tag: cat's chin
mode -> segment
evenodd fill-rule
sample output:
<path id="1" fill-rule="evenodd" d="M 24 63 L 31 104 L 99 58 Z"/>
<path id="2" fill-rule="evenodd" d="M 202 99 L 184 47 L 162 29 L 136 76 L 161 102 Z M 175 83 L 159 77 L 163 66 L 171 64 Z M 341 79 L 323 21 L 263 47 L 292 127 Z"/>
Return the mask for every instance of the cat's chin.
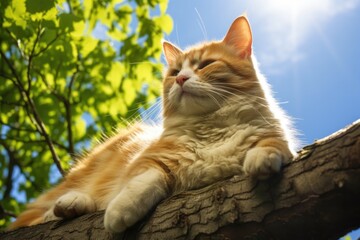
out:
<path id="1" fill-rule="evenodd" d="M 203 96 L 198 94 L 187 91 L 181 91 L 179 95 L 179 100 L 182 101 L 209 101 L 208 97 L 207 96 Z"/>
<path id="2" fill-rule="evenodd" d="M 202 96 L 196 95 L 189 93 L 184 93 L 179 97 L 179 101 L 177 102 L 178 108 L 177 106 L 177 111 L 183 115 L 193 115 L 191 116 L 197 115 L 202 116 L 209 113 L 213 112 L 219 109 L 219 106 L 211 101 L 207 96 Z"/>

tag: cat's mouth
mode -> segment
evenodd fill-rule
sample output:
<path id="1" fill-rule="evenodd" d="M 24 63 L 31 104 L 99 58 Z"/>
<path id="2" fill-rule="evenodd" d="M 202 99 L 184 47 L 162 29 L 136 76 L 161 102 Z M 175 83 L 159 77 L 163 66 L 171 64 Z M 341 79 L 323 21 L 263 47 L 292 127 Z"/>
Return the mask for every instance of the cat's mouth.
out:
<path id="1" fill-rule="evenodd" d="M 186 91 L 182 89 L 180 93 L 180 97 L 192 96 L 195 94 L 193 94 L 188 91 Z"/>
<path id="2" fill-rule="evenodd" d="M 187 90 L 184 90 L 182 87 L 180 94 L 180 98 L 190 97 L 203 98 L 204 96 L 197 94 Z"/>

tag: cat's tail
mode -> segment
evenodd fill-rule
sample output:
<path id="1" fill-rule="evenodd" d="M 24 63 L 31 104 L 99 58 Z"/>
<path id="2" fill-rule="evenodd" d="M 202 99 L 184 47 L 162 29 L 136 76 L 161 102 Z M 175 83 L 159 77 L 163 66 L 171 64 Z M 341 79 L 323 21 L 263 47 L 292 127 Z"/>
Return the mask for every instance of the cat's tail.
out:
<path id="1" fill-rule="evenodd" d="M 32 204 L 34 205 L 29 205 L 28 209 L 26 210 L 18 216 L 16 220 L 8 227 L 8 230 L 12 230 L 21 227 L 25 226 L 29 226 L 37 224 L 44 222 L 44 218 L 45 214 L 48 209 L 49 208 L 37 206 L 37 204 Z"/>
<path id="2" fill-rule="evenodd" d="M 8 230 L 12 230 L 21 227 L 34 225 L 45 222 L 45 220 L 47 213 L 51 208 L 54 204 L 57 199 L 67 190 L 67 185 L 62 183 L 61 184 L 49 191 L 43 194 L 36 200 L 34 202 L 27 205 L 26 210 L 21 213 L 14 222 L 9 225 Z M 49 221 L 48 216 L 46 221 Z"/>

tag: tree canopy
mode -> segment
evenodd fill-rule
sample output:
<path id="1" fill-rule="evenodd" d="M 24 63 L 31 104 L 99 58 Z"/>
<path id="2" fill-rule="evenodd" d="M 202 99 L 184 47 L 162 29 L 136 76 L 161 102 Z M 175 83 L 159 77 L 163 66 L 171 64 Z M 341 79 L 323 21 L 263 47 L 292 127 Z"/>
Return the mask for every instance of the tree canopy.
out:
<path id="1" fill-rule="evenodd" d="M 93 139 L 101 137 L 102 132 L 109 133 L 116 128 L 125 126 L 127 122 L 137 118 L 140 108 L 147 108 L 159 95 L 161 87 L 161 38 L 172 31 L 172 19 L 166 12 L 168 0 L 81 0 L 2 0 L 0 4 L 0 124 L 0 199 L 0 226 L 6 226 L 9 221 L 24 208 L 24 204 L 58 181 L 59 177 L 66 172 L 81 151 L 89 147 Z"/>

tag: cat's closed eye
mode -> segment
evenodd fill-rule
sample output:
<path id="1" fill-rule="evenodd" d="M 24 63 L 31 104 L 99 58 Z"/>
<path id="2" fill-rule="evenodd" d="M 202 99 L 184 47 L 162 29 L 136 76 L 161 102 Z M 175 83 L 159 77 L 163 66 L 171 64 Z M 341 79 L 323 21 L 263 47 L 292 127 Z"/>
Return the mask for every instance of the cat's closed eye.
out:
<path id="1" fill-rule="evenodd" d="M 201 61 L 199 65 L 198 64 L 198 69 L 200 69 L 200 70 L 215 62 L 217 60 L 211 59 L 206 59 L 208 60 Z"/>
<path id="2" fill-rule="evenodd" d="M 177 76 L 179 72 L 180 71 L 176 69 L 172 69 L 169 71 L 169 75 L 172 76 Z"/>

